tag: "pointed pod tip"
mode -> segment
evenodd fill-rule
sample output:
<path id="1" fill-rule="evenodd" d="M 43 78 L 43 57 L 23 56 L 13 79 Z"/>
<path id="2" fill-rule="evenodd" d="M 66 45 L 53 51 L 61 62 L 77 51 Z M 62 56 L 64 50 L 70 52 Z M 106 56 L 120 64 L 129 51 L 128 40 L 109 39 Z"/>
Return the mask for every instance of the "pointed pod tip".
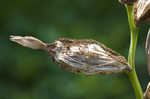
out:
<path id="1" fill-rule="evenodd" d="M 38 39 L 34 37 L 30 36 L 23 36 L 25 37 L 22 36 L 18 36 L 10 35 L 10 39 L 9 37 L 10 40 L 19 44 L 25 47 L 26 47 L 34 49 L 44 49 L 46 46 L 46 44 Z"/>
<path id="2" fill-rule="evenodd" d="M 16 42 L 18 40 L 22 38 L 23 37 L 19 36 L 10 35 L 9 40 Z"/>

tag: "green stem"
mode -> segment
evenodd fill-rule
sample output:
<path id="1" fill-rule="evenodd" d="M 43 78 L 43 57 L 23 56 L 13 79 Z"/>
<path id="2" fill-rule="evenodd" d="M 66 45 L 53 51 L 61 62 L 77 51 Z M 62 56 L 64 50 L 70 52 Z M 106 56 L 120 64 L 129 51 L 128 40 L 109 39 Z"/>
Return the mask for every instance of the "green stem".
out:
<path id="1" fill-rule="evenodd" d="M 128 16 L 129 25 L 131 33 L 131 38 L 129 51 L 128 58 L 128 62 L 132 67 L 132 72 L 127 73 L 127 74 L 132 85 L 134 89 L 136 97 L 136 99 L 144 99 L 142 89 L 136 73 L 134 60 L 135 58 L 135 54 L 137 41 L 138 35 L 138 28 L 135 26 L 134 21 L 133 11 L 133 7 L 132 5 L 128 6 L 130 5 L 126 5 L 126 8 Z"/>

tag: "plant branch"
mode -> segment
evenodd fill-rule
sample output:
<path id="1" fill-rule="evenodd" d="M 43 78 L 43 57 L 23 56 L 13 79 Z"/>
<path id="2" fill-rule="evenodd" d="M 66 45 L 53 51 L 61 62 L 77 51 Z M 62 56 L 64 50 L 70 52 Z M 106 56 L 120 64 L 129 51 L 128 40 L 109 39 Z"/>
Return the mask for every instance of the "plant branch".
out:
<path id="1" fill-rule="evenodd" d="M 129 24 L 131 35 L 130 45 L 128 57 L 128 62 L 132 67 L 132 71 L 128 73 L 127 74 L 132 85 L 133 86 L 136 98 L 137 99 L 144 99 L 142 89 L 136 73 L 135 66 L 135 62 L 134 64 L 135 58 L 135 54 L 137 42 L 138 34 L 138 28 L 135 26 L 134 21 L 133 9 L 133 5 L 126 5 L 125 4 L 126 8 L 127 11 Z"/>

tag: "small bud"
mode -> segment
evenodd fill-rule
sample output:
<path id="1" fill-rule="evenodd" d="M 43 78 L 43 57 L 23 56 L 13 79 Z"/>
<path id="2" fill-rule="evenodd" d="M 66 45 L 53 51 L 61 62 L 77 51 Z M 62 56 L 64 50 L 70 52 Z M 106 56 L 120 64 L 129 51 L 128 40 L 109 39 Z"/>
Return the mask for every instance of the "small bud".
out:
<path id="1" fill-rule="evenodd" d="M 10 36 L 10 40 L 19 44 L 25 47 L 28 47 L 34 49 L 42 49 L 46 47 L 46 44 L 39 40 L 33 37 L 29 36 L 22 37 L 20 36 Z"/>
<path id="2" fill-rule="evenodd" d="M 150 99 L 150 81 L 147 86 L 147 88 L 144 94 L 144 99 Z"/>
<path id="3" fill-rule="evenodd" d="M 137 0 L 119 0 L 119 2 L 125 4 L 129 5 L 133 5 Z"/>
<path id="4" fill-rule="evenodd" d="M 147 35 L 146 42 L 146 47 L 145 45 L 147 59 L 147 69 L 150 76 L 150 28 L 149 31 Z"/>
<path id="5" fill-rule="evenodd" d="M 134 5 L 134 16 L 135 24 L 138 25 L 143 24 L 141 23 L 146 23 L 150 22 L 150 0 L 138 0 Z"/>
<path id="6" fill-rule="evenodd" d="M 47 52 L 52 58 L 56 63 L 58 63 L 61 68 L 67 70 L 71 72 L 76 73 L 87 75 L 100 74 L 109 74 L 125 72 L 130 72 L 131 70 L 131 68 L 124 57 L 108 48 L 102 44 L 97 42 L 98 41 L 90 40 L 76 40 L 66 39 L 62 38 L 64 39 L 59 39 L 54 42 L 50 44 L 47 44 L 45 48 Z M 20 38 L 24 40 L 27 37 L 24 37 Z M 25 45 L 19 42 L 19 44 L 20 44 L 24 46 Z M 29 47 L 31 48 L 33 47 L 31 46 Z M 30 46 L 26 46 L 28 47 Z"/>

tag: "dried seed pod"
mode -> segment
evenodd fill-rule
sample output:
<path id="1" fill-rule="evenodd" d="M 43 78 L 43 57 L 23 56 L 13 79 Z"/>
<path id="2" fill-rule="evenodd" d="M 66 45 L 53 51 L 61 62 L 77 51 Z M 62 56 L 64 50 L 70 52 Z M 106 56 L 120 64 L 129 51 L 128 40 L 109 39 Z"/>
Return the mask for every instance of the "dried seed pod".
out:
<path id="1" fill-rule="evenodd" d="M 150 99 L 150 81 L 147 86 L 147 88 L 144 94 L 144 99 Z"/>
<path id="2" fill-rule="evenodd" d="M 149 76 L 150 74 L 150 28 L 149 31 L 147 35 L 146 42 L 146 47 L 145 45 L 147 59 L 147 68 Z"/>
<path id="3" fill-rule="evenodd" d="M 132 5 L 138 0 L 119 0 L 119 2 L 124 3 L 122 4 Z"/>
<path id="4" fill-rule="evenodd" d="M 142 23 L 146 23 L 150 22 L 150 0 L 138 0 L 134 5 L 134 17 L 135 23 L 136 25 L 140 25 Z"/>
<path id="5" fill-rule="evenodd" d="M 59 39 L 54 42 L 50 44 L 46 44 L 48 45 L 44 48 L 53 59 L 56 63 L 58 63 L 61 68 L 69 71 L 74 73 L 78 73 L 86 75 L 101 74 L 110 74 L 124 72 L 130 72 L 131 70 L 131 68 L 124 57 L 108 48 L 102 44 L 97 42 L 98 41 L 90 40 L 76 40 L 68 39 L 62 38 L 64 39 Z M 16 43 L 18 43 L 24 46 L 24 45 L 18 42 Z M 11 38 L 12 39 L 15 37 Z M 21 38 L 22 39 L 25 37 Z M 26 38 L 25 40 L 27 40 Z M 35 38 L 34 40 L 36 40 Z M 41 43 L 40 41 L 39 43 Z M 28 47 L 27 45 L 26 47 Z"/>

